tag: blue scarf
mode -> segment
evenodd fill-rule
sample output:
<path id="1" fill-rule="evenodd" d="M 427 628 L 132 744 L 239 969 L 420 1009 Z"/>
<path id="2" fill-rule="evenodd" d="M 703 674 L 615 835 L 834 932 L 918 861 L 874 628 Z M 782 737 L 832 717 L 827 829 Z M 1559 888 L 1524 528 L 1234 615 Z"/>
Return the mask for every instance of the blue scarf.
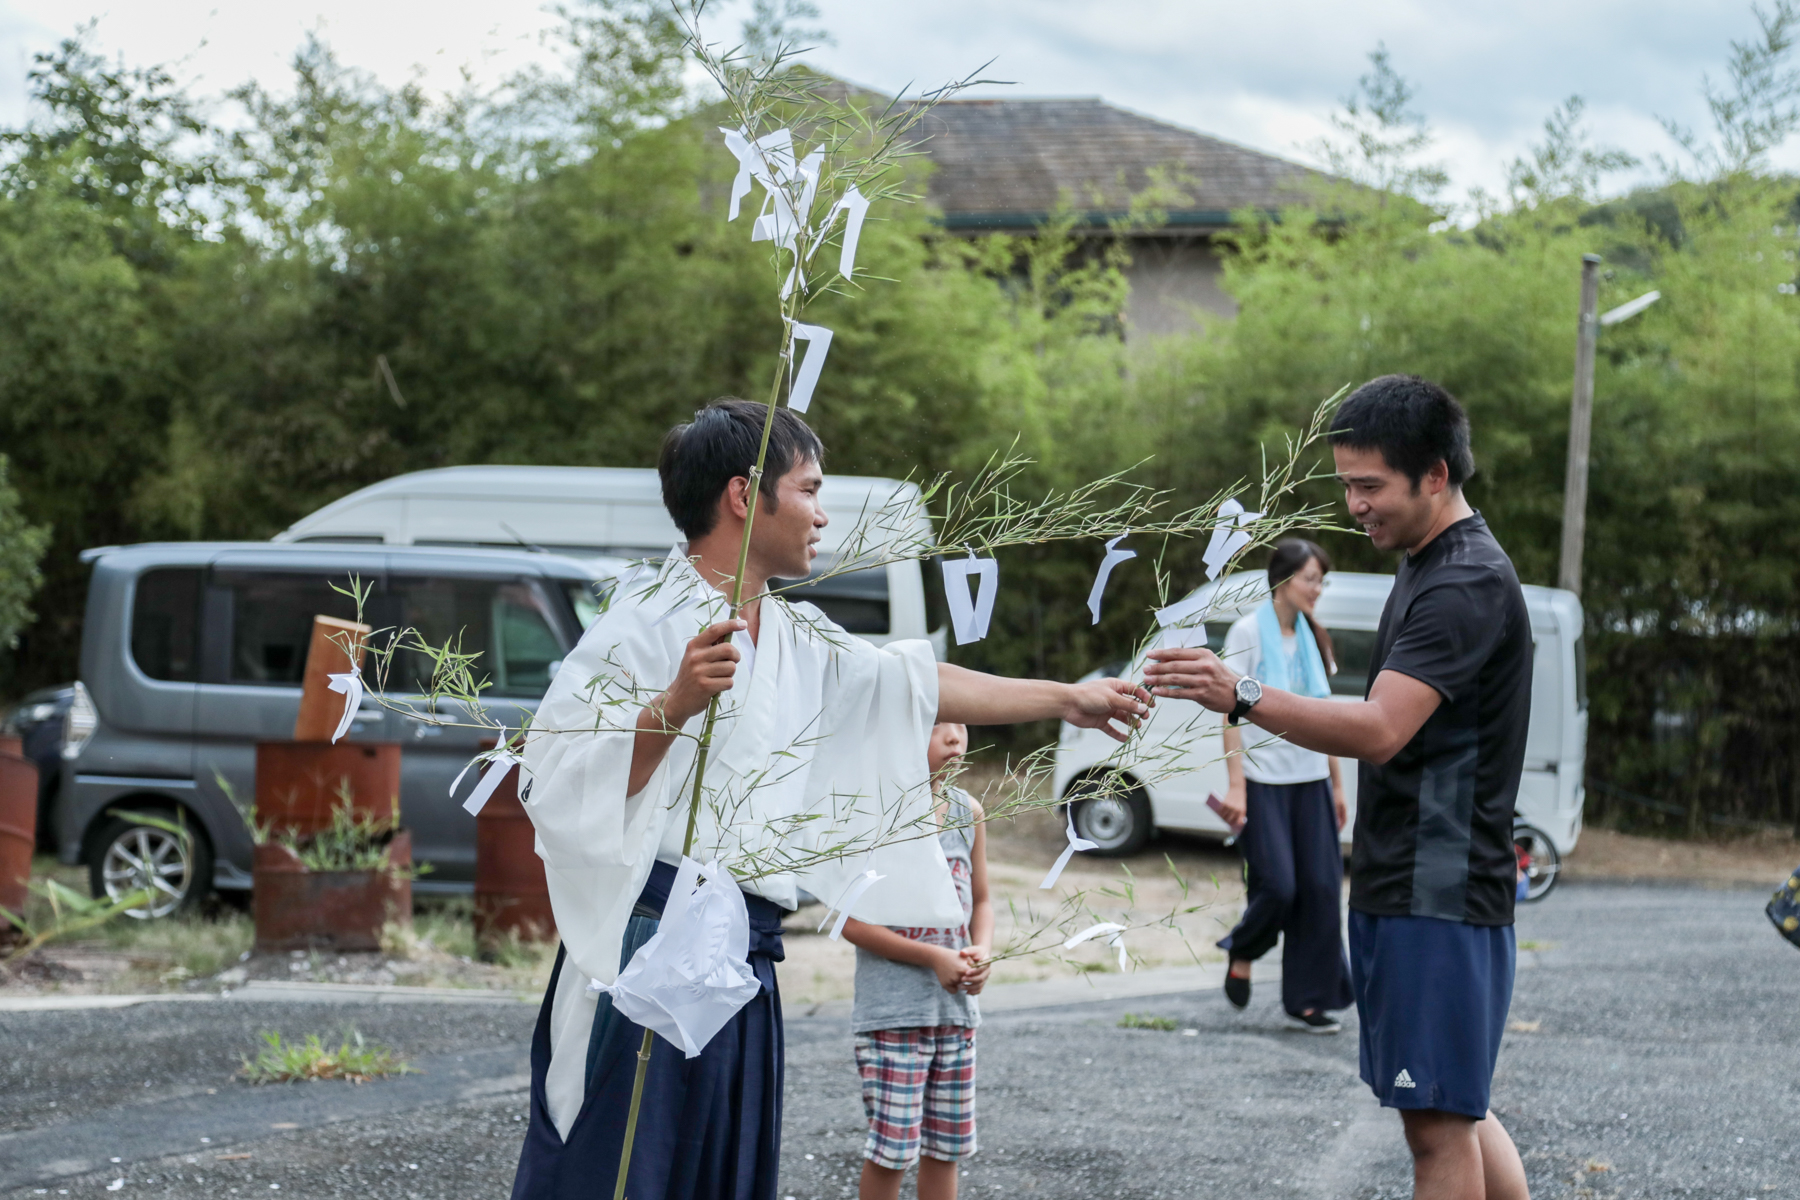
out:
<path id="1" fill-rule="evenodd" d="M 1290 658 L 1283 653 L 1284 645 L 1279 619 L 1271 597 L 1258 610 L 1258 629 L 1261 659 L 1258 678 L 1263 685 L 1315 698 L 1328 698 L 1331 694 L 1324 663 L 1308 621 L 1297 614 L 1295 625 L 1296 642 L 1294 655 Z"/>

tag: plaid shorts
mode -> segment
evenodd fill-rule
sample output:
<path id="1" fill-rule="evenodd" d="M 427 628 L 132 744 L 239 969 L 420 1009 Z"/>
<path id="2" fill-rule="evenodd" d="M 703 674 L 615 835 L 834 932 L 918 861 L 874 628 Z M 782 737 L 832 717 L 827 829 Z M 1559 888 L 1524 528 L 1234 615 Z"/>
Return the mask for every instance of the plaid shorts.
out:
<path id="1" fill-rule="evenodd" d="M 916 1162 L 921 1152 L 937 1160 L 954 1161 L 976 1153 L 974 1100 L 975 1030 L 956 1025 L 870 1031 L 855 1036 L 855 1051 L 869 1131 L 864 1157 L 879 1167 L 901 1170 Z"/>

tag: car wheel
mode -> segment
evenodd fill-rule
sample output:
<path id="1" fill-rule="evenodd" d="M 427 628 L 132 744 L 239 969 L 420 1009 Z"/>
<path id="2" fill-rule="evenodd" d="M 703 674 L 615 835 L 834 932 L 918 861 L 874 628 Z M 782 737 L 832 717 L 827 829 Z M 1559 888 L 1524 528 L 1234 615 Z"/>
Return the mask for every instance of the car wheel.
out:
<path id="1" fill-rule="evenodd" d="M 210 889 L 214 855 L 203 834 L 193 829 L 185 839 L 168 830 L 124 816 L 110 818 L 93 837 L 88 862 L 91 895 L 117 900 L 135 891 L 149 890 L 150 901 L 125 910 L 125 915 L 138 920 L 158 919 L 194 909 Z"/>
<path id="2" fill-rule="evenodd" d="M 1514 824 L 1513 835 L 1516 857 L 1526 885 L 1524 901 L 1537 901 L 1547 896 L 1555 886 L 1560 870 L 1560 855 L 1547 835 L 1533 826 L 1520 822 Z"/>
<path id="3" fill-rule="evenodd" d="M 1108 857 L 1126 857 L 1141 851 L 1151 840 L 1154 828 L 1149 798 L 1142 788 L 1120 777 L 1090 777 L 1075 782 L 1065 796 L 1073 810 L 1073 822 L 1078 836 L 1096 844 L 1095 854 Z"/>

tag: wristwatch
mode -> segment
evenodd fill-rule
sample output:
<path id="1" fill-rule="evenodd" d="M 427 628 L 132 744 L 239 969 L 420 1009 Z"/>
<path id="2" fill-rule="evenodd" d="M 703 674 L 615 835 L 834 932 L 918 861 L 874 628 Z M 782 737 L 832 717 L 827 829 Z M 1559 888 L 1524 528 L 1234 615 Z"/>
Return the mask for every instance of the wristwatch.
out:
<path id="1" fill-rule="evenodd" d="M 1228 722 L 1234 726 L 1261 700 L 1263 693 L 1262 685 L 1253 678 L 1246 676 L 1238 680 L 1234 689 L 1236 704 L 1228 716 Z"/>

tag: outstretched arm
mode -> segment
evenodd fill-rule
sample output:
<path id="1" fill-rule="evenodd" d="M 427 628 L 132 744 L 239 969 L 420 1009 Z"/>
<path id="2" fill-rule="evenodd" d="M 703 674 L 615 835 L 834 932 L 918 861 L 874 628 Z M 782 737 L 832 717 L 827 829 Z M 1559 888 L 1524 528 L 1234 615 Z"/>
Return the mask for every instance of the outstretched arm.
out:
<path id="1" fill-rule="evenodd" d="M 950 664 L 939 664 L 939 701 L 937 721 L 975 725 L 998 725 L 1057 718 L 1084 728 L 1097 728 L 1123 743 L 1147 713 L 1153 700 L 1144 688 L 1119 679 L 1098 680 L 1080 684 L 1064 684 L 1046 680 L 1012 679 L 975 672 Z"/>
<path id="2" fill-rule="evenodd" d="M 1427 683 L 1395 671 L 1381 671 L 1366 701 L 1349 703 L 1304 697 L 1274 689 L 1265 689 L 1262 698 L 1245 719 L 1297 745 L 1328 755 L 1355 758 L 1379 765 L 1388 761 L 1407 744 L 1441 703 L 1441 695 Z M 1210 651 L 1196 648 L 1171 648 L 1152 651 L 1144 677 L 1157 697 L 1192 700 L 1215 712 L 1229 712 L 1236 705 L 1235 684 L 1241 676 L 1227 667 Z"/>

